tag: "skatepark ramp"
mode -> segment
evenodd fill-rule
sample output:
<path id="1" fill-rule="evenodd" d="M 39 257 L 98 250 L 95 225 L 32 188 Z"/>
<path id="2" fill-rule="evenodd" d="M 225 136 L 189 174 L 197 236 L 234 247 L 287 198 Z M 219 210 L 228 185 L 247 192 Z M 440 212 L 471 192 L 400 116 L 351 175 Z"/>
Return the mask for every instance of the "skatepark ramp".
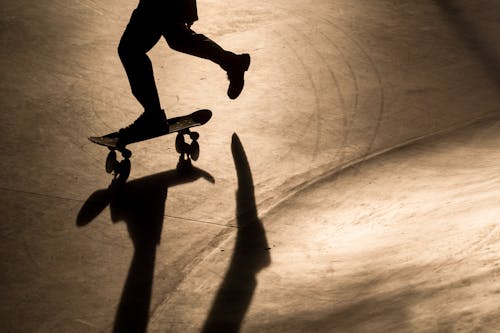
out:
<path id="1" fill-rule="evenodd" d="M 226 74 L 217 64 L 171 50 L 162 39 L 149 53 L 162 105 L 171 119 L 201 109 L 213 110 L 211 121 L 198 128 L 200 152 L 193 174 L 179 175 L 175 169 L 178 159 L 173 135 L 134 144 L 130 180 L 118 189 L 103 168 L 107 152 L 86 140 L 128 126 L 142 111 L 133 96 L 117 53 L 118 42 L 137 3 L 112 0 L 107 2 L 60 0 L 47 3 L 28 0 L 2 3 L 0 111 L 2 242 L 0 332 L 104 332 L 135 326 L 135 331 L 162 332 L 238 331 L 252 332 L 355 331 L 381 331 L 498 330 L 500 325 L 494 311 L 498 292 L 499 235 L 496 225 L 498 205 L 498 153 L 500 6 L 494 1 L 367 1 L 360 3 L 343 0 L 245 2 L 197 1 L 200 20 L 191 27 L 234 53 L 250 52 L 252 60 L 240 98 L 228 100 Z"/>

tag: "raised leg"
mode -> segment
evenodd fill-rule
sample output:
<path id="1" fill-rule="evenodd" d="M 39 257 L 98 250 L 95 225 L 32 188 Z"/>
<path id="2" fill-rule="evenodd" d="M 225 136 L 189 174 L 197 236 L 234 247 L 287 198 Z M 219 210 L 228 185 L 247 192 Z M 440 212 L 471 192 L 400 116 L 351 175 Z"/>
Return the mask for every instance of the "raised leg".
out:
<path id="1" fill-rule="evenodd" d="M 230 82 L 227 93 L 229 98 L 234 99 L 240 95 L 244 85 L 244 73 L 248 70 L 250 63 L 250 58 L 249 54 L 243 54 L 237 55 L 231 52 L 225 50 L 215 42 L 204 35 L 195 32 L 186 26 L 182 25 L 173 25 L 166 30 L 163 34 L 167 42 L 172 49 L 188 54 L 202 58 L 208 59 L 222 67 L 227 73 L 228 78 Z"/>

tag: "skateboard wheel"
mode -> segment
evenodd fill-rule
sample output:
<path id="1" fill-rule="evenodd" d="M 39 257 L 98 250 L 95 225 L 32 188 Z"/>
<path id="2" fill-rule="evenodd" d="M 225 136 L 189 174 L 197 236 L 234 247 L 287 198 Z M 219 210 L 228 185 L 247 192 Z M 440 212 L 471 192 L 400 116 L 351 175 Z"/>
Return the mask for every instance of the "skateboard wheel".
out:
<path id="1" fill-rule="evenodd" d="M 111 150 L 108 155 L 106 160 L 105 169 L 107 173 L 112 173 L 115 168 L 117 163 L 116 156 L 116 152 L 113 150 Z"/>
<path id="2" fill-rule="evenodd" d="M 176 151 L 180 154 L 184 153 L 183 152 L 184 147 L 185 143 L 184 137 L 181 133 L 177 134 L 175 143 Z"/>
<path id="3" fill-rule="evenodd" d="M 189 134 L 191 139 L 194 141 L 198 140 L 199 136 L 200 136 L 198 132 L 190 132 Z"/>
<path id="4" fill-rule="evenodd" d="M 131 167 L 131 163 L 129 159 L 125 159 L 120 162 L 118 168 L 116 175 L 116 179 L 121 182 L 125 182 L 128 178 L 130 174 Z"/>
<path id="5" fill-rule="evenodd" d="M 199 157 L 200 149 L 199 145 L 197 141 L 193 141 L 191 144 L 190 150 L 190 154 L 189 154 L 192 160 L 197 161 Z"/>
<path id="6" fill-rule="evenodd" d="M 122 156 L 126 159 L 128 159 L 132 156 L 132 152 L 130 150 L 126 149 L 125 148 L 122 152 Z"/>

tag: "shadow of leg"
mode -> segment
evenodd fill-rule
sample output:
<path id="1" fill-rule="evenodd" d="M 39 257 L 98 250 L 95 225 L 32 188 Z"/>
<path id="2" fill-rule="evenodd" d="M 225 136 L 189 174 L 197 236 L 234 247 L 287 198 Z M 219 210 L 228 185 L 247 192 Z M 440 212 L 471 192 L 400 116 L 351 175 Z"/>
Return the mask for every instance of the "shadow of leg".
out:
<path id="1" fill-rule="evenodd" d="M 238 332 L 242 322 L 249 307 L 257 285 L 256 274 L 271 263 L 268 245 L 264 228 L 258 217 L 254 194 L 254 188 L 252 176 L 248 161 L 238 136 L 234 134 L 232 138 L 232 152 L 238 179 L 238 189 L 236 194 L 237 206 L 237 219 L 238 229 L 234 251 L 228 270 L 216 296 L 203 328 L 202 332 Z"/>

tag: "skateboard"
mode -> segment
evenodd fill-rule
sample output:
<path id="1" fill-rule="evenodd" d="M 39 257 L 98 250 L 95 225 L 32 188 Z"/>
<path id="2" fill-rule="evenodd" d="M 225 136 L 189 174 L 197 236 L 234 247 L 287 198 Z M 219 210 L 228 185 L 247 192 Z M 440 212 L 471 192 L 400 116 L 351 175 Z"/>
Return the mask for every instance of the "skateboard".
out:
<path id="1" fill-rule="evenodd" d="M 207 109 L 201 109 L 188 115 L 172 118 L 167 120 L 168 125 L 164 131 L 156 133 L 153 135 L 120 145 L 118 138 L 118 132 L 114 132 L 100 137 L 88 137 L 90 141 L 96 144 L 107 147 L 109 150 L 105 165 L 106 172 L 114 175 L 114 180 L 126 182 L 130 173 L 131 165 L 130 159 L 132 152 L 125 146 L 135 143 L 174 133 L 177 133 L 175 143 L 176 151 L 180 154 L 177 169 L 180 171 L 185 171 L 190 169 L 192 165 L 191 160 L 195 161 L 199 158 L 200 148 L 198 143 L 199 133 L 190 131 L 190 128 L 203 125 L 209 121 L 212 115 L 211 111 Z M 121 153 L 124 160 L 118 161 L 116 151 Z M 187 143 L 184 136 L 189 136 L 191 142 Z"/>

